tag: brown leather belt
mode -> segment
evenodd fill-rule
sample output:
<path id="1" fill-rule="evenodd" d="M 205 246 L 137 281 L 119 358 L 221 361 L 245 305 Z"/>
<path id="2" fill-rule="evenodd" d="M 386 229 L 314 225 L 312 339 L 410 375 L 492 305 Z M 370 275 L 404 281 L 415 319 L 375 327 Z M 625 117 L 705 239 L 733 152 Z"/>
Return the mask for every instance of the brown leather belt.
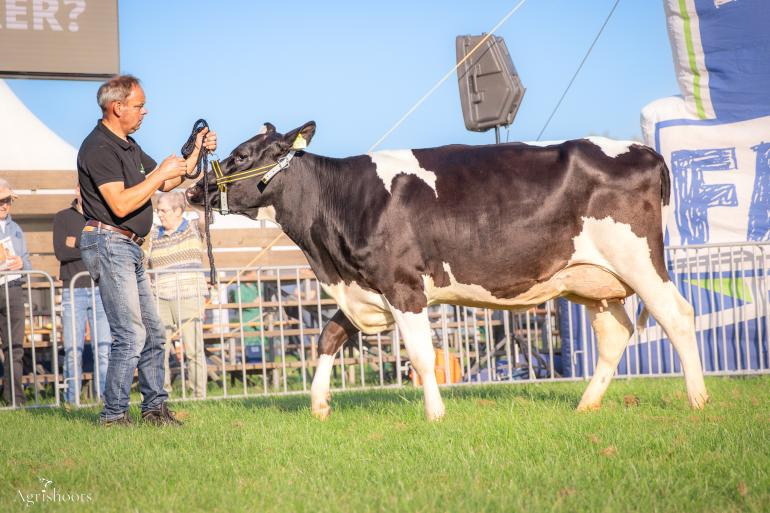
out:
<path id="1" fill-rule="evenodd" d="M 86 227 L 92 227 L 104 230 L 115 232 L 125 236 L 131 240 L 131 241 L 140 246 L 144 243 L 144 238 L 137 235 L 129 230 L 122 229 L 111 225 L 106 224 L 96 220 L 90 220 L 86 222 Z"/>

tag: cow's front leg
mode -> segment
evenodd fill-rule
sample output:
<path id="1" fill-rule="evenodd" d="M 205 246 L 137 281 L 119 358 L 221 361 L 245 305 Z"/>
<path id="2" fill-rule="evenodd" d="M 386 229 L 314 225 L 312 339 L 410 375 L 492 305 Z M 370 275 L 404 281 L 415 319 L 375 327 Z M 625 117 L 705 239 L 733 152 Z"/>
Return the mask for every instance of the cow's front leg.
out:
<path id="1" fill-rule="evenodd" d="M 324 327 L 319 340 L 319 359 L 311 389 L 311 409 L 314 416 L 320 420 L 325 420 L 330 414 L 330 379 L 335 355 L 341 346 L 350 338 L 357 334 L 358 330 L 339 309 Z"/>
<path id="2" fill-rule="evenodd" d="M 445 410 L 440 394 L 435 373 L 435 353 L 432 343 L 430 323 L 426 308 L 419 313 L 402 312 L 391 307 L 392 314 L 403 338 L 408 355 L 412 365 L 418 373 L 423 383 L 426 418 L 430 420 L 439 420 L 444 416 Z"/>

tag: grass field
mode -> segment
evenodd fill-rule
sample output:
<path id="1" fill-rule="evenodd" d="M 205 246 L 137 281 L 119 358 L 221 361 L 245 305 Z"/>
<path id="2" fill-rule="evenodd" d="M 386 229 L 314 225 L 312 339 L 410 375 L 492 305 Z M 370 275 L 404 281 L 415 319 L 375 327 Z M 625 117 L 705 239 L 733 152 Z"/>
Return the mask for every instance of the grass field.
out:
<path id="1" fill-rule="evenodd" d="M 713 399 L 704 412 L 693 412 L 687 408 L 683 379 L 615 381 L 600 412 L 577 414 L 574 409 L 586 384 L 570 382 L 443 389 L 448 415 L 440 424 L 424 421 L 420 391 L 413 389 L 336 393 L 331 420 L 322 424 L 311 417 L 307 395 L 177 404 L 176 409 L 185 420 L 185 427 L 160 429 L 139 424 L 130 428 L 100 428 L 96 423 L 98 410 L 43 409 L 0 413 L 0 511 L 201 511 L 235 512 L 294 511 L 394 512 L 633 511 L 770 511 L 770 376 L 745 378 L 711 378 L 706 381 Z"/>

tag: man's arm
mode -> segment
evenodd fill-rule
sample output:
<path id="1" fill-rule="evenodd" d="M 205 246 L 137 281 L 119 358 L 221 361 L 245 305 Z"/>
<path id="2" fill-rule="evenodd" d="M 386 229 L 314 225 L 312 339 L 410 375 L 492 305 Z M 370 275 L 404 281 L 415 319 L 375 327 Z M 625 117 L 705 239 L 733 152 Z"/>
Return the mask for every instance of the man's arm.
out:
<path id="1" fill-rule="evenodd" d="M 122 181 L 109 182 L 102 184 L 98 188 L 113 214 L 119 217 L 125 217 L 146 203 L 157 190 L 167 181 L 173 181 L 184 175 L 187 171 L 185 159 L 173 155 L 168 157 L 140 183 L 127 189 Z"/>
<path id="2" fill-rule="evenodd" d="M 204 128 L 197 134 L 193 152 L 185 160 L 187 170 L 185 174 L 191 174 L 196 166 L 202 145 L 208 151 L 212 152 L 216 150 L 217 145 L 216 132 L 209 132 L 209 128 Z M 186 177 L 182 176 L 171 180 L 166 180 L 160 188 L 164 192 L 170 191 L 181 185 L 185 180 Z"/>

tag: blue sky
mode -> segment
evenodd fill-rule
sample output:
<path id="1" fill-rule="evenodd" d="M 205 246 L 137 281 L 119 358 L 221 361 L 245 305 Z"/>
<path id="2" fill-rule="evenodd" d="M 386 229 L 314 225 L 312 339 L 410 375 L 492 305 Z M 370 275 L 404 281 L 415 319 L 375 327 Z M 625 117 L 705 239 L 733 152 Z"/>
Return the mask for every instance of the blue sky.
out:
<path id="1" fill-rule="evenodd" d="M 518 1 L 474 0 L 360 2 L 295 0 L 291 2 L 172 0 L 124 0 L 119 3 L 121 72 L 135 74 L 142 80 L 147 94 L 149 114 L 135 138 L 157 161 L 180 148 L 196 119 L 204 116 L 219 134 L 221 157 L 256 132 L 264 121 L 271 121 L 283 133 L 310 119 L 319 125 L 309 151 L 336 157 L 364 153 L 455 64 L 455 35 L 479 34 L 492 28 Z M 623 0 L 542 139 L 566 139 L 598 134 L 626 139 L 639 136 L 639 110 L 650 101 L 678 93 L 661 0 Z M 508 136 L 511 141 L 535 139 L 615 0 L 528 0 L 496 34 L 504 37 L 527 92 Z M 94 99 L 99 82 L 79 81 L 8 80 L 9 85 L 34 113 L 71 144 L 77 147 L 101 114 Z M 494 132 L 472 133 L 464 128 L 456 79 L 454 75 L 381 145 L 379 149 L 428 147 L 454 143 L 483 144 L 494 142 Z"/>

